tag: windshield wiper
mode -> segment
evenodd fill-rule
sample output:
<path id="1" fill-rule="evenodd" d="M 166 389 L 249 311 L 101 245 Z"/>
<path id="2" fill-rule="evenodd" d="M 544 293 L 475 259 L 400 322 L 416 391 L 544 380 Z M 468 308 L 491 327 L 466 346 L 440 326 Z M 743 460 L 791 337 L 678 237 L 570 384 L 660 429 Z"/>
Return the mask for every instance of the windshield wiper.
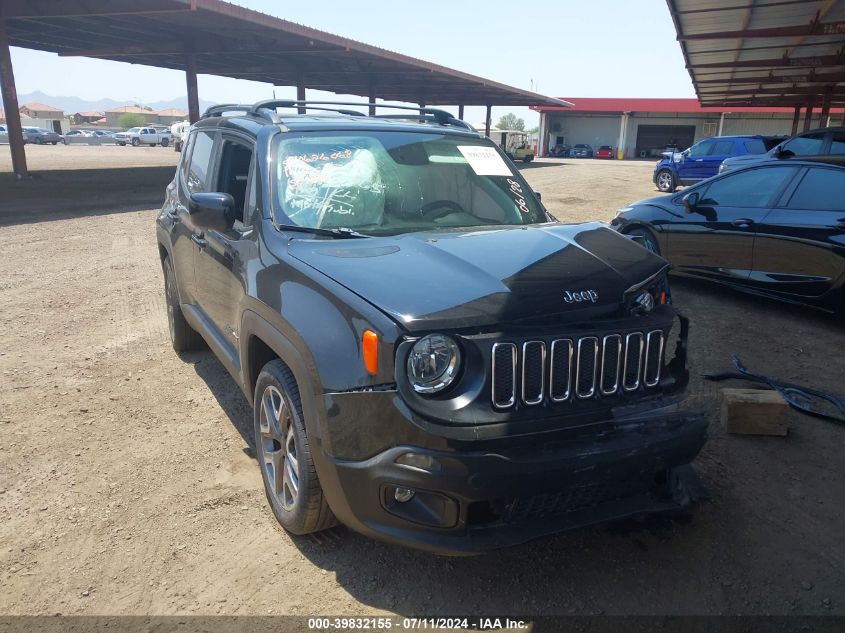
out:
<path id="1" fill-rule="evenodd" d="M 346 227 L 330 228 L 308 227 L 304 226 L 287 224 L 278 224 L 277 229 L 284 231 L 305 232 L 317 235 L 321 235 L 340 239 L 363 238 L 369 238 L 370 236 L 363 234 Z"/>

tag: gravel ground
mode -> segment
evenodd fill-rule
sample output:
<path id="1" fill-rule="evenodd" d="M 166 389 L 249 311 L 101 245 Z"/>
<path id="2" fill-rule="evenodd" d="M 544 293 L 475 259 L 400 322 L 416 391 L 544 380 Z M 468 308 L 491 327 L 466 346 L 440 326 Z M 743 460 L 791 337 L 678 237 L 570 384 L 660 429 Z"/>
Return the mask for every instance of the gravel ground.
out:
<path id="1" fill-rule="evenodd" d="M 437 557 L 369 540 L 340 527 L 317 537 L 292 537 L 278 527 L 266 505 L 250 439 L 251 415 L 244 398 L 218 361 L 208 352 L 180 358 L 170 349 L 153 227 L 155 207 L 178 155 L 168 148 L 26 147 L 30 164 L 40 177 L 22 184 L 11 178 L 7 148 L 0 152 L 0 468 L 0 614 L 444 614 L 467 613 L 572 614 L 766 614 L 845 615 L 845 459 L 845 428 L 796 415 L 788 438 L 728 437 L 718 422 L 718 390 L 695 377 L 690 396 L 711 416 L 711 438 L 695 465 L 712 495 L 686 522 L 632 522 L 588 528 L 484 556 L 462 559 Z M 737 352 L 752 370 L 834 391 L 843 391 L 845 330 L 831 318 L 706 285 L 676 281 L 675 301 L 692 319 L 692 371 L 727 368 L 730 355 Z M 650 162 L 536 161 L 523 172 L 561 220 L 609 219 L 618 206 L 653 193 Z M 109 179 L 91 178 L 105 169 Z M 149 180 L 139 190 L 138 174 Z"/>

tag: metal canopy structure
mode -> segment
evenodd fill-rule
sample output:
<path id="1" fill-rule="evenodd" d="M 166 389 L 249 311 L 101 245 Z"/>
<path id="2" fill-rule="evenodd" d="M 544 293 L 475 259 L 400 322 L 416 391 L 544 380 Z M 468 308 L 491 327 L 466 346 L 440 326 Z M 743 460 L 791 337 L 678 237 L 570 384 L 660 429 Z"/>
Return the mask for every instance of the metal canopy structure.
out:
<path id="1" fill-rule="evenodd" d="M 796 111 L 792 132 L 796 132 L 801 107 L 806 108 L 805 129 L 809 127 L 814 107 L 820 107 L 822 122 L 828 117 L 831 107 L 845 106 L 845 0 L 667 0 L 683 55 L 701 106 L 736 107 L 792 107 Z"/>

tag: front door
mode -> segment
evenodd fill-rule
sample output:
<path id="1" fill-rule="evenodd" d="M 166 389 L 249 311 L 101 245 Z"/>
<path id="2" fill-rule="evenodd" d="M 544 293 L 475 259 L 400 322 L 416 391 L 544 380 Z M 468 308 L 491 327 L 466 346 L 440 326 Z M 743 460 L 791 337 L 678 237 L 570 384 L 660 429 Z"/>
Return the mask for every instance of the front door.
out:
<path id="1" fill-rule="evenodd" d="M 694 145 L 684 152 L 681 161 L 677 164 L 678 175 L 682 182 L 694 182 L 706 177 L 706 172 L 705 159 L 713 147 L 715 142 L 709 138 Z"/>
<path id="2" fill-rule="evenodd" d="M 233 360 L 237 357 L 241 309 L 245 293 L 246 275 L 246 264 L 258 253 L 252 226 L 252 217 L 256 204 L 256 182 L 252 176 L 254 168 L 253 145 L 249 140 L 224 133 L 221 142 L 214 183 L 211 190 L 231 194 L 235 202 L 236 217 L 233 229 L 226 231 L 206 230 L 204 236 L 206 244 L 199 252 L 196 262 L 196 273 L 200 306 L 217 331 Z"/>
<path id="3" fill-rule="evenodd" d="M 711 147 L 710 153 L 703 157 L 703 161 L 700 164 L 700 176 L 703 178 L 708 178 L 718 174 L 721 163 L 727 158 L 736 155 L 735 145 L 737 141 L 733 139 L 715 139 Z"/>
<path id="4" fill-rule="evenodd" d="M 669 257 L 678 272 L 704 277 L 743 282 L 749 278 L 752 269 L 754 240 L 756 227 L 768 213 L 772 201 L 776 200 L 796 171 L 792 166 L 773 165 L 725 175 L 690 191 L 699 194 L 699 202 L 692 212 L 685 215 L 685 221 L 665 225 L 669 234 Z"/>
<path id="5" fill-rule="evenodd" d="M 765 290 L 802 298 L 818 298 L 831 290 L 845 274 L 845 171 L 822 166 L 804 169 L 792 191 L 787 191 L 781 204 L 766 215 L 758 228 L 754 249 L 754 259 L 751 283 Z M 837 308 L 842 297 L 832 297 L 828 307 Z"/>

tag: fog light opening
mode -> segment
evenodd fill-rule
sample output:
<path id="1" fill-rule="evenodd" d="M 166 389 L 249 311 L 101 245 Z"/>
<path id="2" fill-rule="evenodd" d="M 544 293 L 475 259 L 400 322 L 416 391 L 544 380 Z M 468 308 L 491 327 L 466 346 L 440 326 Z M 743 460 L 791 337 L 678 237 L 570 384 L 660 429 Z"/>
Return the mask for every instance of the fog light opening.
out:
<path id="1" fill-rule="evenodd" d="M 407 488 L 401 488 L 397 487 L 394 492 L 394 499 L 399 503 L 406 503 L 413 499 L 416 493 L 412 490 Z"/>

